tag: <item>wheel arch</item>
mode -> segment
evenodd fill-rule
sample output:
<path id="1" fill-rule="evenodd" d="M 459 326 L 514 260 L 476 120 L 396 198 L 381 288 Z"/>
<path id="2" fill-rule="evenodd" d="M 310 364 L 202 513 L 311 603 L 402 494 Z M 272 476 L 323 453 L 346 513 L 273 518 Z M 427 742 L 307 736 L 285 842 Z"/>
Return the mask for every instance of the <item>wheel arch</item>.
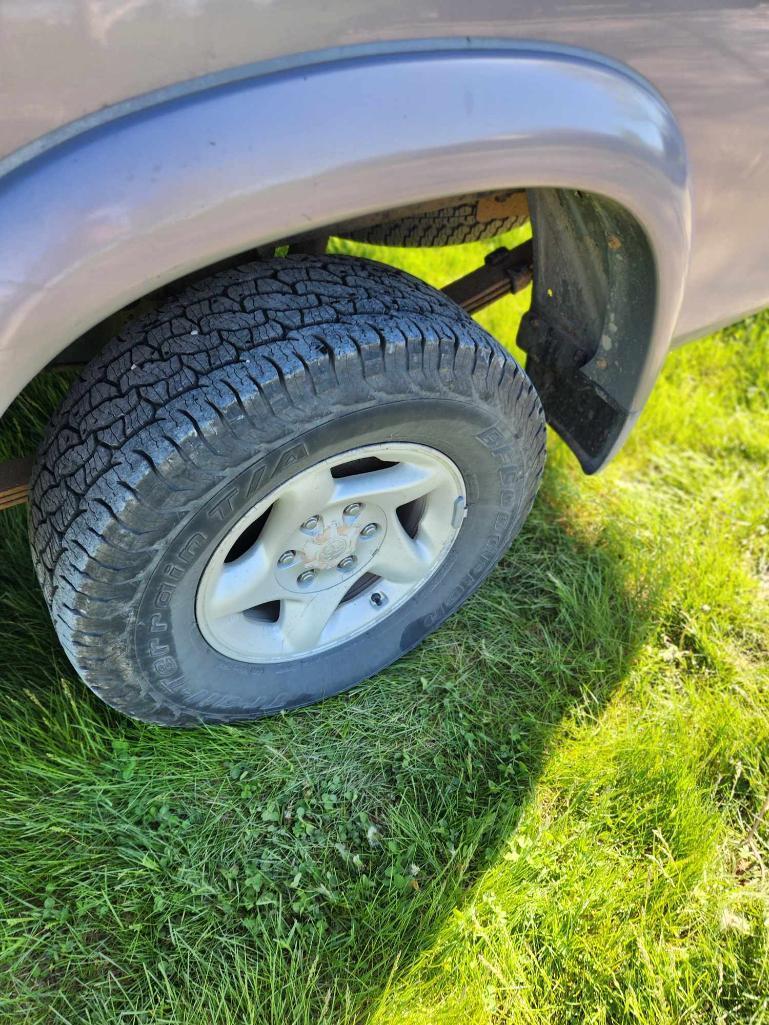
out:
<path id="1" fill-rule="evenodd" d="M 543 45 L 490 43 L 464 50 L 455 42 L 443 49 L 348 57 L 216 85 L 108 119 L 13 166 L 0 183 L 0 412 L 43 367 L 76 338 L 114 312 L 169 281 L 256 246 L 382 210 L 466 192 L 525 186 L 532 191 L 540 267 L 581 220 L 574 210 L 560 218 L 548 215 L 547 197 L 589 193 L 624 219 L 622 231 L 638 241 L 621 255 L 643 261 L 644 298 L 639 327 L 618 345 L 635 358 L 623 359 L 624 373 L 602 374 L 595 364 L 579 370 L 622 413 L 623 423 L 599 453 L 582 462 L 595 470 L 616 448 L 645 401 L 667 351 L 680 304 L 690 246 L 690 187 L 684 143 L 672 113 L 655 90 L 633 73 L 599 57 Z M 604 319 L 615 315 L 622 289 L 604 289 Z M 552 286 L 540 274 L 535 285 L 535 309 Z M 593 224 L 586 245 L 602 244 Z M 551 421 L 568 436 L 568 429 L 550 409 Z"/>

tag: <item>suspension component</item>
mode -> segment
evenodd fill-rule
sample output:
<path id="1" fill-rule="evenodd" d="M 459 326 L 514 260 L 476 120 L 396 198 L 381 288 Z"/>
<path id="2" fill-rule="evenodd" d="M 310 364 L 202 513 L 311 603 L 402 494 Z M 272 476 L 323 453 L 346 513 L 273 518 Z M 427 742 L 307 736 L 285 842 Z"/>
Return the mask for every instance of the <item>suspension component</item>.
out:
<path id="1" fill-rule="evenodd" d="M 8 509 L 15 505 L 27 502 L 28 484 L 32 469 L 33 461 L 32 457 L 14 459 L 0 463 L 0 510 Z"/>
<path id="2" fill-rule="evenodd" d="M 533 249 L 531 239 L 512 250 L 504 246 L 487 255 L 482 266 L 444 287 L 443 292 L 470 313 L 475 313 L 508 294 L 514 294 L 521 291 L 531 283 L 533 271 Z"/>

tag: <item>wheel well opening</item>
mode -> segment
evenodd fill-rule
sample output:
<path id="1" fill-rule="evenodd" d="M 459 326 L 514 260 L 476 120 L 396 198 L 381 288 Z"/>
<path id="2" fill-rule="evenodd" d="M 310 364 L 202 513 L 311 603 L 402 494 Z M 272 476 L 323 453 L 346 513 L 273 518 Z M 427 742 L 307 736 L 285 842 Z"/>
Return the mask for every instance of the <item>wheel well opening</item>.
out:
<path id="1" fill-rule="evenodd" d="M 381 245 L 393 244 L 435 247 L 449 237 L 452 244 L 491 238 L 504 229 L 532 222 L 533 280 L 531 307 L 522 320 L 516 343 L 526 352 L 526 369 L 540 395 L 550 425 L 566 440 L 588 473 L 598 470 L 617 449 L 633 417 L 632 398 L 650 343 L 656 300 L 655 262 L 647 237 L 636 219 L 614 200 L 579 190 L 510 188 L 441 198 L 408 207 L 394 208 L 328 227 L 321 235 L 297 235 L 233 256 L 178 279 L 118 310 L 66 347 L 48 368 L 86 364 L 130 320 L 151 309 L 189 281 L 199 280 L 224 267 L 288 252 L 324 252 L 329 235 Z"/>

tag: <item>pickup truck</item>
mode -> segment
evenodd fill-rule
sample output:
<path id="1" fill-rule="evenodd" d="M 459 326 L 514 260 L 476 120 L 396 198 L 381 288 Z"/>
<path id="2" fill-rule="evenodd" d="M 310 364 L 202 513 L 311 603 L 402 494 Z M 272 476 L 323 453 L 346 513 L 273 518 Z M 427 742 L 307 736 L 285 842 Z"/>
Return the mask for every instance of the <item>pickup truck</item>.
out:
<path id="1" fill-rule="evenodd" d="M 514 538 L 534 501 L 545 459 L 547 421 L 591 474 L 616 455 L 641 412 L 671 347 L 769 304 L 769 20 L 764 6 L 703 0 L 608 2 L 397 0 L 133 2 L 1 0 L 0 22 L 0 415 L 34 377 L 73 362 L 83 367 L 32 458 L 26 450 L 0 468 L 0 508 L 28 498 L 33 562 L 59 638 L 79 675 L 104 701 L 138 719 L 171 725 L 242 720 L 313 702 L 355 685 L 421 642 L 478 587 Z M 330 236 L 400 246 L 442 246 L 495 237 L 529 222 L 532 239 L 512 250 L 500 245 L 477 269 L 441 291 L 379 262 L 327 252 Z M 471 317 L 475 310 L 531 284 L 531 305 L 518 334 L 525 370 Z"/>

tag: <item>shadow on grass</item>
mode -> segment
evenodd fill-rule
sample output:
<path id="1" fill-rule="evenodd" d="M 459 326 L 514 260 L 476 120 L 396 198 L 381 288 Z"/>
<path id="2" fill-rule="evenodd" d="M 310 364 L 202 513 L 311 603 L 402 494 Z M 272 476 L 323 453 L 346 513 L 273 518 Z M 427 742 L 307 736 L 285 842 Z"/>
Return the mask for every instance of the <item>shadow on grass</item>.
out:
<path id="1" fill-rule="evenodd" d="M 655 597 L 634 591 L 625 570 L 621 535 L 587 536 L 570 515 L 575 478 L 559 459 L 549 465 L 542 494 L 522 535 L 481 591 L 440 631 L 411 655 L 351 694 L 315 707 L 246 726 L 174 732 L 131 722 L 106 708 L 79 683 L 60 650 L 31 571 L 22 509 L 5 514 L 0 533 L 0 661 L 0 788 L 7 827 L 2 856 L 7 991 L 0 1008 L 47 1021 L 53 1010 L 64 1020 L 110 1021 L 131 1010 L 139 1022 L 172 1013 L 174 1021 L 311 1022 L 357 1020 L 376 1004 L 392 975 L 409 969 L 487 867 L 496 861 L 533 789 L 555 735 L 573 717 L 597 715 L 626 675 L 650 629 Z M 20 415 L 36 423 L 47 402 L 43 393 Z"/>

